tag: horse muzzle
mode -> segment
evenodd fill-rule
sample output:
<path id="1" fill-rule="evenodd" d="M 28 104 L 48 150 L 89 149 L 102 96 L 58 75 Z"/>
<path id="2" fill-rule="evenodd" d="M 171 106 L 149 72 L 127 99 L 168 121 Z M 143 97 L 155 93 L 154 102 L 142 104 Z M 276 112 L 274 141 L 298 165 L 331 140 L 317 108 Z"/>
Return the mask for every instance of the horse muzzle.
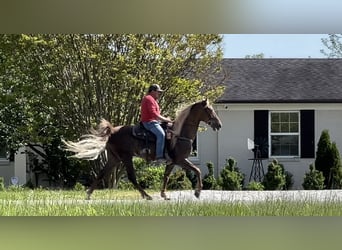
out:
<path id="1" fill-rule="evenodd" d="M 219 120 L 211 119 L 206 123 L 215 131 L 218 131 L 222 126 L 222 124 Z"/>

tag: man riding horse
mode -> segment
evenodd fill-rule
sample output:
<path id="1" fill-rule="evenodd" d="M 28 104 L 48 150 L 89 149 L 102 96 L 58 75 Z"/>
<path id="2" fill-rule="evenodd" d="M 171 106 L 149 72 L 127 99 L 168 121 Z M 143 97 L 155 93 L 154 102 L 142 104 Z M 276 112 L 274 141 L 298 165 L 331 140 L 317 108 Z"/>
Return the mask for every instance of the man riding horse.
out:
<path id="1" fill-rule="evenodd" d="M 159 105 L 157 101 L 163 91 L 158 84 L 154 84 L 149 87 L 148 92 L 143 98 L 141 102 L 141 118 L 140 120 L 142 124 L 147 130 L 152 132 L 156 137 L 156 158 L 157 164 L 165 163 L 166 160 L 164 155 L 165 141 L 165 130 L 161 127 L 160 122 L 171 123 L 171 119 L 167 117 L 162 116 Z"/>

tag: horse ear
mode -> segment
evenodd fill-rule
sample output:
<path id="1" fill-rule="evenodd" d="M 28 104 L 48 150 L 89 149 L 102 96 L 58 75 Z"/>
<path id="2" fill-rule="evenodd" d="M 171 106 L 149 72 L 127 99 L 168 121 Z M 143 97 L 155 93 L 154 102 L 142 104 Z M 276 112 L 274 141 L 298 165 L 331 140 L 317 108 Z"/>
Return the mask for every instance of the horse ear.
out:
<path id="1" fill-rule="evenodd" d="M 209 105 L 209 102 L 207 98 L 202 101 L 202 105 L 205 107 Z"/>

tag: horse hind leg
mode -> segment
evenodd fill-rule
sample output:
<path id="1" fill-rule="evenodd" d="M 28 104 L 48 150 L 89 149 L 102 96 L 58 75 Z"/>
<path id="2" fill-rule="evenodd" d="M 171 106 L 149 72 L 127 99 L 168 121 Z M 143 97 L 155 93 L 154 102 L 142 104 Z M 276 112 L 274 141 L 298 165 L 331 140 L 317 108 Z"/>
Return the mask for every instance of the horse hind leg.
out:
<path id="1" fill-rule="evenodd" d="M 112 172 L 114 168 L 115 167 L 119 167 L 120 161 L 117 157 L 115 157 L 108 149 L 107 154 L 108 159 L 103 169 L 100 170 L 100 172 L 89 188 L 86 192 L 86 199 L 89 200 L 93 192 L 97 187 L 99 182 L 105 178 L 103 177 L 108 177 Z"/>
<path id="2" fill-rule="evenodd" d="M 130 158 L 124 160 L 123 162 L 126 168 L 127 176 L 129 180 L 140 193 L 142 197 L 143 198 L 148 200 L 152 200 L 152 197 L 146 193 L 144 189 L 139 185 L 136 179 L 135 169 L 134 168 L 133 164 L 132 157 L 128 157 Z"/>
<path id="3" fill-rule="evenodd" d="M 105 166 L 100 172 L 97 177 L 93 182 L 89 188 L 86 192 L 86 199 L 89 200 L 93 192 L 97 187 L 99 182 L 106 176 L 107 176 L 112 172 L 115 165 L 110 163 L 109 160 L 105 165 Z"/>

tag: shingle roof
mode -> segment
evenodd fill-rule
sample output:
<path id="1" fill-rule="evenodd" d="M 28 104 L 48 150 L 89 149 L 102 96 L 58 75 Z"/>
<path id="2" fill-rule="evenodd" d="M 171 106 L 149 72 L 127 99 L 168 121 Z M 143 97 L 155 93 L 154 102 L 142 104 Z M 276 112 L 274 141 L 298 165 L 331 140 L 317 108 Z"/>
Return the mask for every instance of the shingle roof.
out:
<path id="1" fill-rule="evenodd" d="M 219 103 L 286 103 L 292 102 L 307 103 L 342 103 L 342 59 L 312 59 L 223 59 L 222 64 L 229 76 L 224 81 L 226 88 L 225 93 L 216 101 Z"/>

